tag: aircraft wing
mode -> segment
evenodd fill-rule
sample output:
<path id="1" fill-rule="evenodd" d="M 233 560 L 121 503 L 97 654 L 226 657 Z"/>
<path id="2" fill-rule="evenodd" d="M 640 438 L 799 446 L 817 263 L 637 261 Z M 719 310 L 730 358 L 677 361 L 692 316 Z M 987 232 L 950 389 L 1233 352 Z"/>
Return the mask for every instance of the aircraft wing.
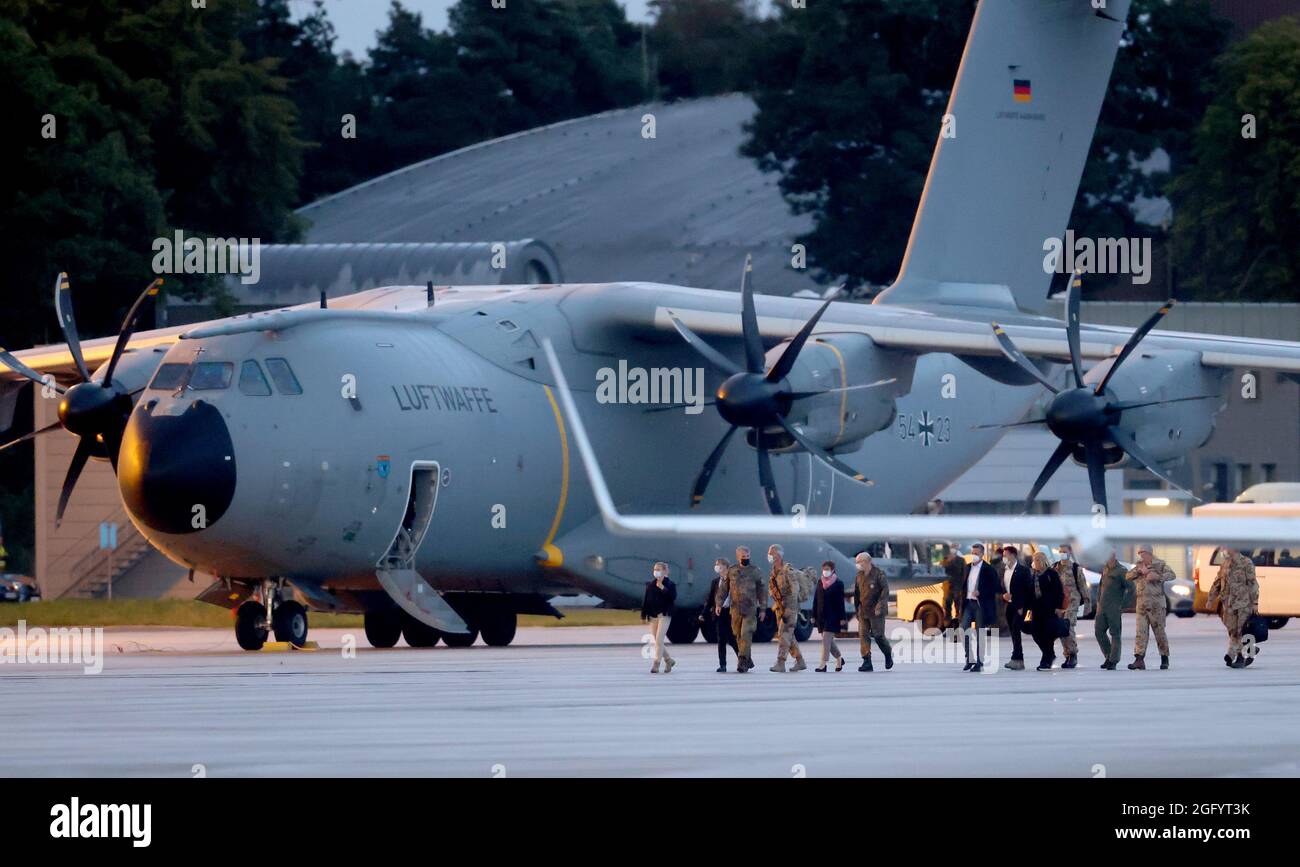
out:
<path id="1" fill-rule="evenodd" d="M 909 516 L 875 515 L 842 516 L 730 515 L 625 515 L 619 512 L 603 477 L 598 460 L 550 340 L 542 345 L 555 378 L 559 396 L 605 526 L 612 533 L 625 536 L 723 538 L 764 536 L 775 539 L 798 537 L 862 542 L 869 539 L 1010 538 L 1050 542 L 1069 542 L 1082 557 L 1105 560 L 1115 547 L 1135 543 L 1188 544 L 1210 542 L 1247 548 L 1293 541 L 1295 529 L 1294 518 L 1140 518 L 1099 515 L 1055 516 Z"/>

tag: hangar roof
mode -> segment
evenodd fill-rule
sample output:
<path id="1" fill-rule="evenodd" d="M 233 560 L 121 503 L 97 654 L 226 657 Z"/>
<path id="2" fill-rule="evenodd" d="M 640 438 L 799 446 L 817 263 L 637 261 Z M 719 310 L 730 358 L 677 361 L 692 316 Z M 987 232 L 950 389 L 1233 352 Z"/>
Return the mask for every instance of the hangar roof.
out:
<path id="1" fill-rule="evenodd" d="M 633 107 L 568 121 L 485 142 L 414 164 L 305 206 L 299 212 L 312 222 L 305 242 L 454 242 L 541 238 L 552 247 L 569 282 L 648 281 L 708 288 L 737 288 L 746 251 L 755 255 L 755 289 L 772 295 L 819 288 L 807 274 L 790 269 L 792 239 L 812 226 L 808 216 L 792 217 L 776 186 L 776 176 L 762 174 L 751 159 L 741 156 L 742 126 L 754 113 L 754 104 L 744 95 Z M 643 115 L 654 114 L 655 138 L 643 138 Z"/>

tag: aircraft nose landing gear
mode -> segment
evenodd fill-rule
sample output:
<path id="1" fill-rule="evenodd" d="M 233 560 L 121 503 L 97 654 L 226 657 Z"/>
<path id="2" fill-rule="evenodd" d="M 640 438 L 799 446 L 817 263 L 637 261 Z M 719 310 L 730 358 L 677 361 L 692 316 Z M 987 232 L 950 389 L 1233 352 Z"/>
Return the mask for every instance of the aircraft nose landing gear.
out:
<path id="1" fill-rule="evenodd" d="M 269 603 L 270 612 L 268 617 L 267 605 L 255 598 L 247 600 L 241 604 L 236 613 L 235 631 L 237 642 L 242 649 L 252 651 L 261 650 L 273 631 L 276 640 L 300 647 L 306 646 L 308 631 L 307 610 L 302 604 L 288 597 L 288 591 L 283 582 L 268 581 L 262 581 L 259 597 Z"/>
<path id="2" fill-rule="evenodd" d="M 235 631 L 237 642 L 242 649 L 250 651 L 260 650 L 266 642 L 269 632 L 265 607 L 261 603 L 250 599 L 242 604 L 236 612 Z"/>

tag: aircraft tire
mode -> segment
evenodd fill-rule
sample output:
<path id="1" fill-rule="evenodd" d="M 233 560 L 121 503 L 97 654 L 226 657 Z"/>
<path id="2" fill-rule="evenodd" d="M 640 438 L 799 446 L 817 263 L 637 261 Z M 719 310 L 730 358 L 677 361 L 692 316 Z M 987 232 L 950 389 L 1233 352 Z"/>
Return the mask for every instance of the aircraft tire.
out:
<path id="1" fill-rule="evenodd" d="M 795 640 L 801 643 L 807 642 L 811 639 L 814 629 L 811 613 L 810 611 L 801 609 L 798 613 L 797 622 L 794 632 Z"/>
<path id="2" fill-rule="evenodd" d="M 442 635 L 440 631 L 417 620 L 403 611 L 401 618 L 401 632 L 408 645 L 413 648 L 430 648 L 435 646 Z"/>
<path id="3" fill-rule="evenodd" d="M 701 632 L 706 642 L 710 644 L 716 644 L 718 639 L 718 631 L 717 620 L 713 618 L 707 618 L 701 625 Z"/>
<path id="4" fill-rule="evenodd" d="M 1269 629 L 1273 630 L 1282 629 L 1288 622 L 1290 618 L 1288 617 L 1273 617 L 1268 619 L 1268 623 Z"/>
<path id="5" fill-rule="evenodd" d="M 277 641 L 290 643 L 298 647 L 305 646 L 309 629 L 307 609 L 296 601 L 290 600 L 282 602 L 274 608 L 272 628 Z"/>
<path id="6" fill-rule="evenodd" d="M 504 647 L 510 645 L 516 636 L 518 621 L 516 612 L 509 610 L 500 610 L 493 612 L 481 621 L 479 630 L 485 644 L 492 647 Z"/>
<path id="7" fill-rule="evenodd" d="M 239 608 L 236 614 L 235 633 L 238 644 L 243 649 L 249 651 L 259 651 L 264 645 L 268 636 L 265 606 L 253 600 L 247 600 Z"/>
<path id="8" fill-rule="evenodd" d="M 402 619 L 398 610 L 392 609 L 379 609 L 364 612 L 364 630 L 368 643 L 374 648 L 391 648 L 395 646 L 402 635 Z"/>
<path id="9" fill-rule="evenodd" d="M 770 643 L 776 634 L 776 626 L 775 615 L 772 609 L 768 607 L 764 618 L 756 622 L 755 630 L 752 637 L 752 641 L 756 643 Z"/>
<path id="10" fill-rule="evenodd" d="M 444 632 L 440 633 L 442 639 L 448 647 L 457 648 L 463 648 L 470 647 L 478 637 L 479 633 L 478 629 L 472 629 L 468 634 Z"/>

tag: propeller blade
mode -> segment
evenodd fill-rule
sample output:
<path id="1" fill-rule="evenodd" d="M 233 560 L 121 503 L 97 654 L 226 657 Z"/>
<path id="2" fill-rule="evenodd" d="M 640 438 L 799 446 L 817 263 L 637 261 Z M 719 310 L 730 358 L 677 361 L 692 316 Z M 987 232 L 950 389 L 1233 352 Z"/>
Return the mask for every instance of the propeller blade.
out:
<path id="1" fill-rule="evenodd" d="M 73 313 L 70 283 L 66 272 L 59 272 L 55 284 L 55 306 L 64 336 L 83 381 L 90 381 L 90 374 L 85 363 Z"/>
<path id="2" fill-rule="evenodd" d="M 1168 314 L 1175 303 L 1175 299 L 1168 299 L 1164 305 L 1147 319 L 1131 336 L 1103 378 L 1097 386 L 1094 393 L 1099 396 L 1103 394 L 1106 386 L 1125 360 L 1133 351 L 1143 338 Z"/>
<path id="3" fill-rule="evenodd" d="M 670 316 L 670 319 L 679 333 L 688 344 L 713 365 L 731 375 L 745 371 L 728 358 L 720 353 L 692 331 L 676 317 Z"/>
<path id="4" fill-rule="evenodd" d="M 1172 479 L 1169 474 L 1162 470 L 1154 460 L 1138 446 L 1134 438 L 1125 431 L 1117 427 L 1112 426 L 1107 430 L 1114 442 L 1118 445 L 1132 458 L 1154 475 L 1166 482 L 1169 486 L 1187 495 L 1197 502 L 1201 502 L 1201 499 Z"/>
<path id="5" fill-rule="evenodd" d="M 1080 271 L 1076 269 L 1071 278 L 1070 286 L 1067 292 L 1067 337 L 1075 380 L 1075 385 L 1080 388 L 1084 386 L 1081 356 L 1080 335 L 1080 308 L 1082 279 Z"/>
<path id="6" fill-rule="evenodd" d="M 22 362 L 6 350 L 0 348 L 0 362 L 15 372 L 26 377 L 37 384 L 48 385 L 61 394 L 67 390 L 53 381 L 52 375 L 47 384 L 46 379 L 37 371 Z"/>
<path id="7" fill-rule="evenodd" d="M 999 429 L 1033 425 L 1046 424 L 1046 419 L 1030 419 L 1012 423 L 998 424 L 987 424 L 972 426 L 970 430 Z"/>
<path id="8" fill-rule="evenodd" d="M 695 481 L 691 499 L 691 508 L 697 507 L 702 501 L 703 496 L 713 474 L 731 439 L 739 428 L 733 425 L 724 435 L 707 459 Z"/>
<path id="9" fill-rule="evenodd" d="M 806 450 L 837 471 L 869 486 L 875 484 L 861 473 L 836 458 L 826 451 L 810 441 L 795 429 L 785 418 L 778 416 L 777 420 L 786 431 Z"/>
<path id="10" fill-rule="evenodd" d="M 804 325 L 787 346 L 778 360 L 766 376 L 767 382 L 778 382 L 785 378 L 793 367 L 798 356 L 817 323 L 833 301 L 836 294 L 831 294 L 816 312 Z"/>
<path id="11" fill-rule="evenodd" d="M 693 403 L 677 403 L 645 409 L 642 413 L 655 413 L 675 410 L 679 410 L 697 405 Z M 711 400 L 698 405 L 702 406 L 711 406 L 716 405 L 717 400 Z"/>
<path id="12" fill-rule="evenodd" d="M 991 323 L 995 338 L 998 342 L 1005 356 L 1054 394 L 1059 393 L 1059 389 L 1046 378 L 1042 373 L 1016 345 L 997 323 Z"/>
<path id="13" fill-rule="evenodd" d="M 898 378 L 888 378 L 866 384 L 826 389 L 815 391 L 792 392 L 788 393 L 791 400 L 795 400 L 824 395 L 879 387 L 885 385 L 895 383 Z"/>
<path id="14" fill-rule="evenodd" d="M 1169 399 L 1112 404 L 1111 408 L 1121 411 L 1159 405 L 1190 401 L 1207 400 L 1215 399 L 1221 397 L 1218 395 L 1200 395 L 1195 396 Z"/>
<path id="15" fill-rule="evenodd" d="M 92 447 L 88 441 L 80 440 L 72 458 L 67 471 L 56 509 L 56 529 L 59 527 L 67 505 L 76 483 L 92 451 Z"/>
<path id="16" fill-rule="evenodd" d="M 764 490 L 764 495 L 771 514 L 776 515 L 785 515 L 780 502 L 771 465 L 770 456 L 766 447 L 763 434 L 761 429 L 756 429 L 757 453 L 760 481 Z"/>
<path id="17" fill-rule="evenodd" d="M 1025 514 L 1029 511 L 1032 504 L 1045 485 L 1070 455 L 1073 449 L 1072 445 L 1062 441 L 1053 453 L 1035 481 L 1025 501 Z"/>
<path id="18" fill-rule="evenodd" d="M 9 441 L 0 446 L 0 451 L 34 439 L 39 436 L 62 428 L 62 423 L 57 421 L 40 429 L 28 433 L 22 436 Z"/>
<path id="19" fill-rule="evenodd" d="M 741 290 L 742 300 L 742 332 L 748 372 L 755 373 L 763 373 L 765 369 L 765 355 L 762 341 L 758 326 L 752 287 L 752 256 L 747 254 L 743 270 Z"/>
<path id="20" fill-rule="evenodd" d="M 105 389 L 110 387 L 113 373 L 117 364 L 125 350 L 133 332 L 142 307 L 146 299 L 156 296 L 163 282 L 163 278 L 155 278 L 136 300 L 125 317 L 112 354 L 105 370 L 103 381 Z"/>
<path id="21" fill-rule="evenodd" d="M 1104 454 L 1100 446 L 1096 444 L 1087 444 L 1086 449 L 1086 460 L 1090 486 L 1094 504 L 1102 507 L 1104 511 L 1108 512 L 1108 502 L 1106 496 L 1105 473 L 1105 463 Z"/>

